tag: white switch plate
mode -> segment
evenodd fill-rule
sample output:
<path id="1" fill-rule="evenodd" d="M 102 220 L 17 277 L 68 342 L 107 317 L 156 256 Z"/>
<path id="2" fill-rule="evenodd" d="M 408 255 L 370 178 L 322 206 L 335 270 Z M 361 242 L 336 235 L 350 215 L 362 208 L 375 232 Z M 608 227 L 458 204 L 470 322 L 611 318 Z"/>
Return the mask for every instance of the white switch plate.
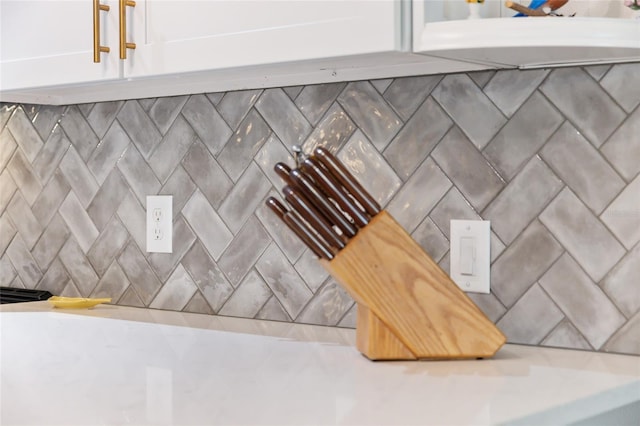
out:
<path id="1" fill-rule="evenodd" d="M 172 196 L 146 196 L 146 228 L 147 252 L 168 253 L 172 253 Z"/>
<path id="2" fill-rule="evenodd" d="M 470 220 L 451 220 L 450 225 L 450 275 L 453 281 L 463 290 L 469 292 L 490 293 L 490 221 Z"/>

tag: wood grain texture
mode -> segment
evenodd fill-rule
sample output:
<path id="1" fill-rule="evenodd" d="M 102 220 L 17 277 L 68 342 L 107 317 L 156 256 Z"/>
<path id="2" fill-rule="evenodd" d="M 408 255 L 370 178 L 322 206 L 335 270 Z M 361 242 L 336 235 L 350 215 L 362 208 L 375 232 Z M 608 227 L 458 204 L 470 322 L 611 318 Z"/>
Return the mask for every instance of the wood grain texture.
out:
<path id="1" fill-rule="evenodd" d="M 356 348 L 368 358 L 374 360 L 413 360 L 418 359 L 366 306 L 358 303 L 357 312 Z"/>
<path id="2" fill-rule="evenodd" d="M 367 307 L 402 344 L 418 358 L 463 358 L 490 357 L 505 343 L 505 337 L 495 326 L 437 264 L 386 211 L 382 211 L 341 250 L 332 261 L 322 261 L 323 265 L 344 287 L 358 303 Z"/>

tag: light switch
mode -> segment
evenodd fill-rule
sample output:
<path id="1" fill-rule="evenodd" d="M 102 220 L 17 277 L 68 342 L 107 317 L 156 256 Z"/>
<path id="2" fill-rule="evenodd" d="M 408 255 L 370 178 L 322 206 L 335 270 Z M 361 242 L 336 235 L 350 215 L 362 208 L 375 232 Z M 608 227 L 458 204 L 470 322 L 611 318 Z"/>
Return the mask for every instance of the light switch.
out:
<path id="1" fill-rule="evenodd" d="M 490 222 L 475 220 L 451 220 L 450 227 L 450 275 L 453 281 L 464 291 L 490 293 Z"/>
<path id="2" fill-rule="evenodd" d="M 459 260 L 460 266 L 460 273 L 463 275 L 473 275 L 474 271 L 475 255 L 475 238 L 471 237 L 462 237 L 460 241 L 460 256 Z"/>

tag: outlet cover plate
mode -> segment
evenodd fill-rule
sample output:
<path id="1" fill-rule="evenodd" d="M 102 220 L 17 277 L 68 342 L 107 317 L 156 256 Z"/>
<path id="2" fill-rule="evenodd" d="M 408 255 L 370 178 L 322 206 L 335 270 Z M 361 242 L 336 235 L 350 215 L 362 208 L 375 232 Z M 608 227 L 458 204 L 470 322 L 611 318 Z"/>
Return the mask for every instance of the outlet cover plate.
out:
<path id="1" fill-rule="evenodd" d="M 172 253 L 172 196 L 146 196 L 146 251 L 160 253 Z"/>
<path id="2" fill-rule="evenodd" d="M 490 221 L 474 220 L 450 220 L 450 277 L 462 290 L 467 292 L 490 293 Z"/>

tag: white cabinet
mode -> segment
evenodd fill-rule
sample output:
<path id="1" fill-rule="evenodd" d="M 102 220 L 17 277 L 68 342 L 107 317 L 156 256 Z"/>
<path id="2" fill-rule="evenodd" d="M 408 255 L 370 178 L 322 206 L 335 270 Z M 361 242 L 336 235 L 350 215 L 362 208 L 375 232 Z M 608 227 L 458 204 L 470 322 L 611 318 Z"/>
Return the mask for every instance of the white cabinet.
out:
<path id="1" fill-rule="evenodd" d="M 0 5 L 0 87 L 3 91 L 24 88 L 93 82 L 120 78 L 120 65 L 117 59 L 118 7 L 116 1 L 102 1 L 110 7 L 110 11 L 100 11 L 101 37 L 101 44 L 111 47 L 111 53 L 101 53 L 101 63 L 93 63 L 93 2 L 88 0 L 80 1 L 73 0 L 59 1 L 1 0 Z"/>
<path id="2" fill-rule="evenodd" d="M 127 15 L 130 26 L 128 38 L 138 46 L 134 51 L 128 50 L 128 58 L 124 63 L 124 76 L 132 78 L 290 62 L 399 50 L 399 3 L 392 0 L 381 1 L 343 0 L 255 0 L 251 1 L 225 0 L 175 1 L 157 0 L 142 0 L 133 8 L 128 8 Z"/>

